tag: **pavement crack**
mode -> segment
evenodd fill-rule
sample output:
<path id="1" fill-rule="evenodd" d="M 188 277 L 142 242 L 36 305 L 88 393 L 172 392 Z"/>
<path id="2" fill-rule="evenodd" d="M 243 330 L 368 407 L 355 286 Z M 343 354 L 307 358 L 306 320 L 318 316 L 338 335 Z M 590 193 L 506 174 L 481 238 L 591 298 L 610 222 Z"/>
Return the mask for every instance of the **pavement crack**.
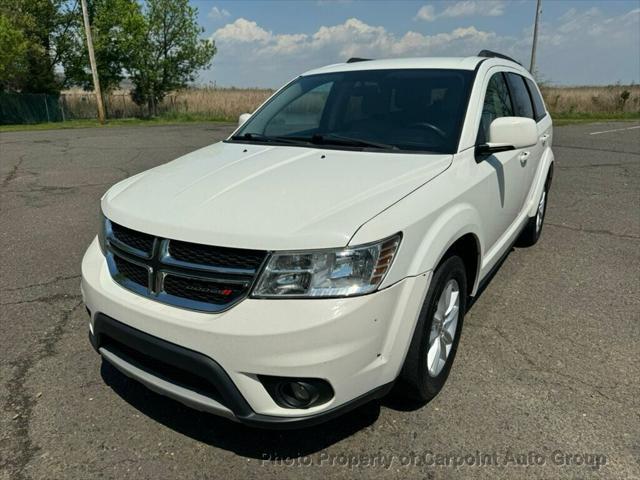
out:
<path id="1" fill-rule="evenodd" d="M 37 185 L 33 187 L 24 189 L 12 190 L 5 190 L 5 192 L 12 193 L 28 193 L 32 192 L 43 193 L 65 193 L 69 192 L 74 191 L 79 188 L 93 187 L 109 185 L 113 184 L 113 182 L 105 182 L 103 183 L 93 183 L 81 184 L 62 186 L 55 186 Z"/>
<path id="2" fill-rule="evenodd" d="M 617 233 L 604 229 L 592 229 L 581 227 L 574 226 L 563 224 L 559 224 L 548 222 L 546 222 L 546 225 L 570 230 L 584 233 L 606 235 L 619 238 L 632 239 L 640 239 L 639 235 Z"/>
<path id="3" fill-rule="evenodd" d="M 596 151 L 609 153 L 620 154 L 626 154 L 631 155 L 640 156 L 639 152 L 626 151 L 618 150 L 614 150 L 598 148 L 583 146 L 561 145 L 556 143 L 553 145 L 553 149 L 558 148 L 575 149 L 591 151 Z"/>
<path id="4" fill-rule="evenodd" d="M 494 325 L 486 324 L 479 324 L 475 327 L 482 329 L 494 331 L 506 343 L 512 346 L 514 345 L 513 340 L 508 337 L 500 328 Z M 514 349 L 513 352 L 520 356 L 531 366 L 537 368 L 536 364 L 525 352 L 520 350 Z"/>
<path id="5" fill-rule="evenodd" d="M 9 302 L 0 303 L 0 306 L 17 305 L 21 305 L 33 303 L 43 303 L 50 304 L 54 303 L 59 300 L 72 299 L 82 297 L 79 295 L 73 295 L 66 293 L 58 293 L 37 297 L 32 299 Z"/>
<path id="6" fill-rule="evenodd" d="M 5 288 L 2 290 L 7 291 L 19 291 L 28 289 L 36 287 L 47 286 L 56 282 L 80 278 L 82 276 L 79 274 L 75 274 L 71 275 L 63 276 L 58 276 L 52 279 L 42 282 L 35 283 L 19 287 Z"/>
<path id="7" fill-rule="evenodd" d="M 29 432 L 31 419 L 37 400 L 28 393 L 25 386 L 29 373 L 37 363 L 55 354 L 57 344 L 65 333 L 65 329 L 72 314 L 83 302 L 78 299 L 70 308 L 62 311 L 59 320 L 38 341 L 35 347 L 8 364 L 14 369 L 12 375 L 6 384 L 8 394 L 3 409 L 14 420 L 9 424 L 13 434 L 9 438 L 18 439 L 16 446 L 4 445 L 9 440 L 2 439 L 2 450 L 6 453 L 0 461 L 0 470 L 9 471 L 9 477 L 18 480 L 26 479 L 25 468 L 34 457 L 39 448 L 31 439 Z M 66 295 L 65 299 L 74 298 Z"/>
<path id="8" fill-rule="evenodd" d="M 25 156 L 26 155 L 21 155 L 18 161 L 9 172 L 7 175 L 4 179 L 1 186 L 4 187 L 8 186 L 8 185 L 12 180 L 16 178 L 17 174 L 18 171 L 24 160 Z"/>
<path id="9" fill-rule="evenodd" d="M 556 168 L 563 170 L 575 169 L 594 168 L 609 168 L 607 167 L 624 168 L 637 163 L 634 162 L 621 162 L 617 163 L 612 163 L 592 164 L 574 165 L 570 166 L 564 165 L 560 165 Z"/>

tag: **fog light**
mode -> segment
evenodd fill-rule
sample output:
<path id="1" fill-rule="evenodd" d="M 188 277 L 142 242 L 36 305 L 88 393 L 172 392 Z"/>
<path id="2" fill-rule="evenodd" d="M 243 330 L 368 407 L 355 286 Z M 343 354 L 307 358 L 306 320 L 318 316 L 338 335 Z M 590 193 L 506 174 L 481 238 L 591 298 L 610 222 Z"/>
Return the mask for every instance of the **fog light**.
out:
<path id="1" fill-rule="evenodd" d="M 279 395 L 284 403 L 294 408 L 306 408 L 318 398 L 318 393 L 315 387 L 305 382 L 297 381 L 289 381 L 287 382 L 281 382 L 278 389 Z"/>
<path id="2" fill-rule="evenodd" d="M 322 404 L 327 402 L 333 397 L 334 393 L 332 387 L 326 380 L 314 378 L 298 378 L 276 377 L 260 375 L 258 377 L 270 395 L 277 404 L 284 408 L 290 408 L 303 409 Z"/>

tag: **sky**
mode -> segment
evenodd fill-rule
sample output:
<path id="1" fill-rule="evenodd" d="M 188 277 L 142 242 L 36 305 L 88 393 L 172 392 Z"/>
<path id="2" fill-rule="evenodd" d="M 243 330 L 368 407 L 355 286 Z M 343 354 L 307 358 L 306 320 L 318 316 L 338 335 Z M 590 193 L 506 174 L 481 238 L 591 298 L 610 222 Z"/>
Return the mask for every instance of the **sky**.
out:
<path id="1" fill-rule="evenodd" d="M 511 56 L 529 67 L 536 0 L 388 1 L 378 0 L 191 0 L 198 9 L 199 21 L 205 30 L 203 35 L 214 40 L 218 49 L 211 68 L 200 73 L 199 83 L 241 87 L 277 87 L 307 70 L 329 64 L 343 62 L 351 57 L 380 58 L 430 56 L 473 56 L 483 49 L 491 49 Z M 542 0 L 536 70 L 537 79 L 559 85 L 591 85 L 640 83 L 640 0 Z"/>

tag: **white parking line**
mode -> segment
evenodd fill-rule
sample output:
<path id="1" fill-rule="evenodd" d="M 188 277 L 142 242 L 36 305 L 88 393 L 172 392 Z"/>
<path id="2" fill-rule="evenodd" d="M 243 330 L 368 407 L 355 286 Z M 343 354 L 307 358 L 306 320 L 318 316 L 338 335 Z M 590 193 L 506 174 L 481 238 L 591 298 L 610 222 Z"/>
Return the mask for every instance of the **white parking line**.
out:
<path id="1" fill-rule="evenodd" d="M 605 133 L 621 131 L 637 129 L 640 128 L 640 125 L 636 126 L 609 130 L 604 131 L 594 132 L 588 133 L 591 135 L 596 135 Z"/>

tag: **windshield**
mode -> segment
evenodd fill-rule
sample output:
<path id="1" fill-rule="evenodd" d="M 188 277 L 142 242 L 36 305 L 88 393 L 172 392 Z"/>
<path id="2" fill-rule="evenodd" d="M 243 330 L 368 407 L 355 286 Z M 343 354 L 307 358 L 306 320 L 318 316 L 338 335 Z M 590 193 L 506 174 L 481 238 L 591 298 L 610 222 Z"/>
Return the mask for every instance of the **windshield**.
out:
<path id="1" fill-rule="evenodd" d="M 277 143 L 284 145 L 328 146 L 335 148 L 452 153 L 456 151 L 474 72 L 462 70 L 403 69 L 399 70 L 369 70 L 321 74 L 298 77 L 270 100 L 232 137 L 231 141 Z"/>

